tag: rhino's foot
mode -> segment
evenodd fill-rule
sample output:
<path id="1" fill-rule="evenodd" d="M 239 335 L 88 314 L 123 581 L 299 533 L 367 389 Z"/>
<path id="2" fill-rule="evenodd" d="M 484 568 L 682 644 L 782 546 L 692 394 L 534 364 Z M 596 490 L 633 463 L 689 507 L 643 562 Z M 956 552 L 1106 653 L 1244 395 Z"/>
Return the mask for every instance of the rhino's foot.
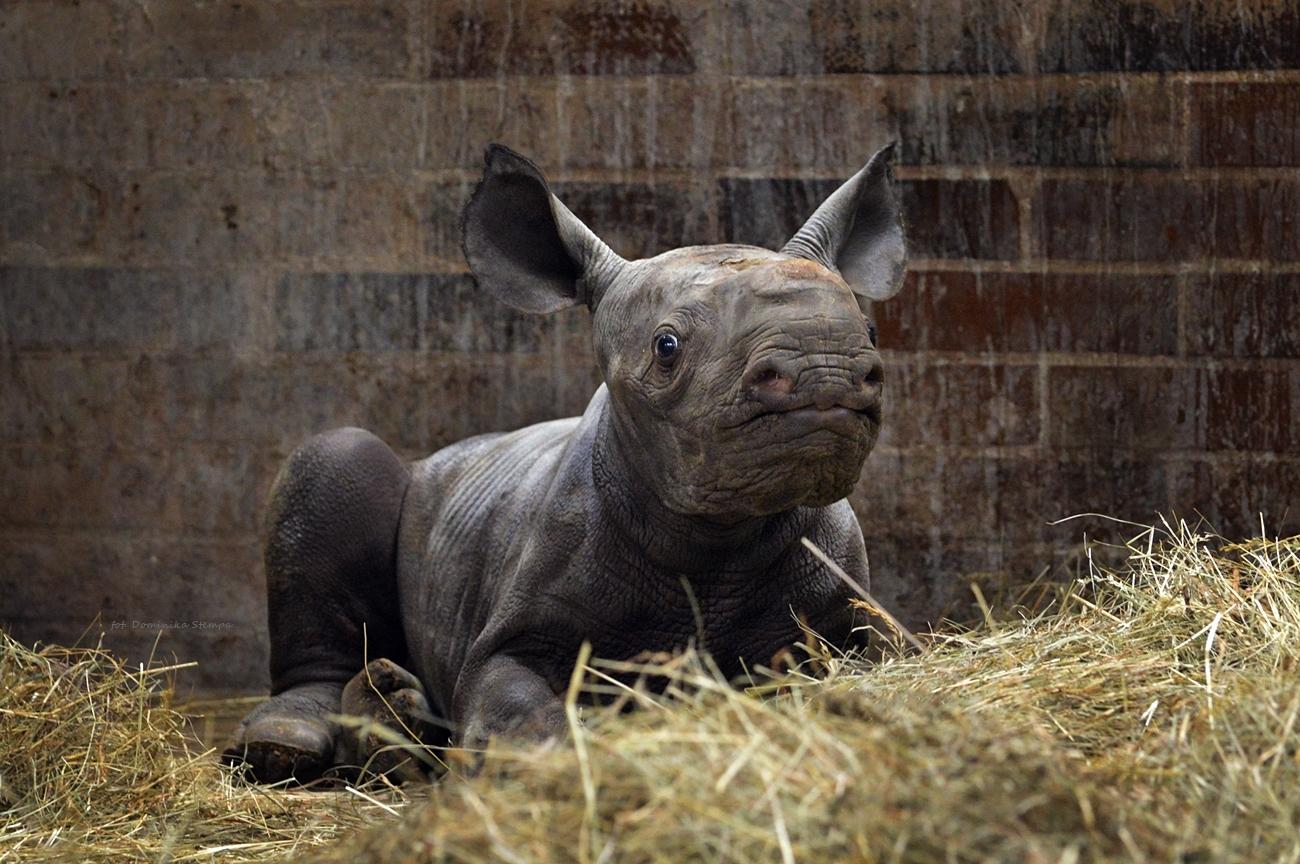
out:
<path id="1" fill-rule="evenodd" d="M 222 755 L 222 761 L 234 765 L 243 765 L 250 778 L 260 783 L 275 783 L 291 779 L 299 783 L 307 783 L 317 779 L 335 763 L 335 751 L 338 727 L 327 718 L 340 712 L 342 686 L 335 683 L 313 683 L 299 686 L 276 695 L 250 712 L 239 725 Z"/>
<path id="2" fill-rule="evenodd" d="M 345 686 L 342 696 L 342 712 L 354 720 L 345 724 L 341 737 L 340 751 L 367 775 L 384 775 L 397 782 L 426 779 L 434 763 L 427 752 L 419 749 L 434 737 L 436 726 L 419 679 L 390 660 L 381 658 L 372 661 Z"/>

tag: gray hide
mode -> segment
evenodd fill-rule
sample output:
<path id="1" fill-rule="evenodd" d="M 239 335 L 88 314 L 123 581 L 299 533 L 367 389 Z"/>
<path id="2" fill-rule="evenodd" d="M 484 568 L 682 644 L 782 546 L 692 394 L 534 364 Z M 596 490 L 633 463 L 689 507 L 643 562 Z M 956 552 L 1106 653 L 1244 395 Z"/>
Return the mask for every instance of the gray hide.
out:
<path id="1" fill-rule="evenodd" d="M 863 639 L 847 587 L 800 544 L 809 537 L 864 586 L 869 572 L 859 524 L 846 501 L 880 429 L 882 371 L 866 309 L 899 290 L 906 261 L 887 147 L 827 199 L 780 252 L 742 245 L 689 246 L 636 262 L 620 258 L 559 201 L 533 163 L 501 146 L 488 150 L 484 177 L 464 213 L 464 250 L 480 288 L 515 308 L 544 314 L 583 303 L 592 311 L 595 352 L 604 380 L 582 416 L 471 438 L 408 465 L 366 430 L 338 429 L 310 439 L 289 458 L 272 491 L 266 547 L 273 697 L 245 718 L 225 756 L 264 781 L 311 778 L 340 763 L 372 758 L 374 748 L 330 719 L 342 710 L 378 714 L 385 700 L 412 725 L 439 718 L 455 741 L 477 748 L 496 735 L 543 738 L 564 733 L 563 695 L 581 644 L 589 641 L 596 656 L 619 659 L 682 648 L 699 639 L 726 675 L 760 667 L 805 638 L 800 621 L 834 646 L 856 648 Z"/>

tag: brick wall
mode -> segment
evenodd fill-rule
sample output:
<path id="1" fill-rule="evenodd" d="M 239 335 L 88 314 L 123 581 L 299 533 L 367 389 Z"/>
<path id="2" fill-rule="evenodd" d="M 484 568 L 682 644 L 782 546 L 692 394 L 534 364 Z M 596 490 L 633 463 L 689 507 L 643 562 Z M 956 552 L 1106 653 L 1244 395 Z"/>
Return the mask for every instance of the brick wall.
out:
<path id="1" fill-rule="evenodd" d="M 523 317 L 479 296 L 463 270 L 456 221 L 487 141 L 500 140 L 536 157 L 572 208 L 626 256 L 724 239 L 778 245 L 827 192 L 890 136 L 902 138 L 901 177 L 914 258 L 906 292 L 878 309 L 890 370 L 887 431 L 855 498 L 869 540 L 878 594 L 914 622 L 968 610 L 970 579 L 1024 581 L 1066 561 L 1089 521 L 1051 527 L 1049 520 L 1092 510 L 1148 521 L 1156 511 L 1201 512 L 1226 533 L 1300 528 L 1300 12 L 1294 4 L 1251 0 L 1040 2 L 921 0 L 687 3 L 682 0 L 199 2 L 192 0 L 0 0 L 0 619 L 23 639 L 75 640 L 83 631 L 137 657 L 148 653 L 156 633 L 130 622 L 208 622 L 167 632 L 158 649 L 202 662 L 191 680 L 208 687 L 264 686 L 266 640 L 257 524 L 276 466 L 304 436 L 339 424 L 364 424 L 413 457 L 467 435 L 579 412 L 595 385 L 585 313 Z"/>

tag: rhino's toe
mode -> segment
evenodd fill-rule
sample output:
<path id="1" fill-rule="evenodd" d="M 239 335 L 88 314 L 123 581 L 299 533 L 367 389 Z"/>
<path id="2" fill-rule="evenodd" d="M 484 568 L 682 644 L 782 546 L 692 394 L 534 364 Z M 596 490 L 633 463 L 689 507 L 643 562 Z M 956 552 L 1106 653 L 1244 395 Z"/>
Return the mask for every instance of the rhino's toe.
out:
<path id="1" fill-rule="evenodd" d="M 328 724 L 316 718 L 269 716 L 251 719 L 222 754 L 223 761 L 236 765 L 243 764 L 251 778 L 262 783 L 274 783 L 292 779 L 299 783 L 306 783 L 318 779 L 333 763 L 334 733 Z"/>
<path id="2" fill-rule="evenodd" d="M 339 751 L 366 774 L 387 776 L 394 781 L 409 781 L 425 777 L 429 759 L 415 751 L 431 738 L 434 721 L 421 685 L 416 677 L 390 660 L 378 659 L 371 662 L 345 686 L 342 697 L 342 711 L 362 724 L 347 724 L 341 734 Z"/>

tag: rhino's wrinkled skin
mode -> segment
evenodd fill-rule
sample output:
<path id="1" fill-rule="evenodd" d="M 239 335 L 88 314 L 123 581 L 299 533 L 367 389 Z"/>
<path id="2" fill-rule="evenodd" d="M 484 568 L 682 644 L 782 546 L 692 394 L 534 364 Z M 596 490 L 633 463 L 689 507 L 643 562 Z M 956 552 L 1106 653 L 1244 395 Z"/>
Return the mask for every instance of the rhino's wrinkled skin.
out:
<path id="1" fill-rule="evenodd" d="M 288 460 L 272 491 L 266 554 L 274 696 L 243 721 L 227 754 L 265 781 L 313 777 L 337 761 L 364 757 L 329 717 L 356 705 L 343 689 L 371 657 L 393 661 L 367 667 L 376 687 L 410 707 L 447 720 L 456 739 L 476 747 L 495 735 L 550 736 L 564 732 L 563 694 L 583 640 L 602 658 L 630 658 L 648 651 L 673 651 L 699 639 L 728 675 L 768 664 L 786 647 L 805 640 L 800 621 L 834 645 L 852 647 L 862 639 L 846 587 L 800 544 L 807 536 L 865 586 L 869 573 L 861 531 L 846 501 L 880 428 L 881 368 L 866 307 L 898 291 L 906 257 L 886 148 L 826 201 L 781 252 L 740 245 L 689 247 L 635 262 L 619 258 L 557 200 L 534 165 L 503 147 L 492 147 L 483 179 L 465 213 L 464 249 L 480 287 L 516 308 L 543 313 L 582 303 L 592 309 L 595 350 L 604 381 L 582 416 L 464 440 L 408 465 L 375 436 L 358 429 L 335 430 L 310 439 Z"/>

